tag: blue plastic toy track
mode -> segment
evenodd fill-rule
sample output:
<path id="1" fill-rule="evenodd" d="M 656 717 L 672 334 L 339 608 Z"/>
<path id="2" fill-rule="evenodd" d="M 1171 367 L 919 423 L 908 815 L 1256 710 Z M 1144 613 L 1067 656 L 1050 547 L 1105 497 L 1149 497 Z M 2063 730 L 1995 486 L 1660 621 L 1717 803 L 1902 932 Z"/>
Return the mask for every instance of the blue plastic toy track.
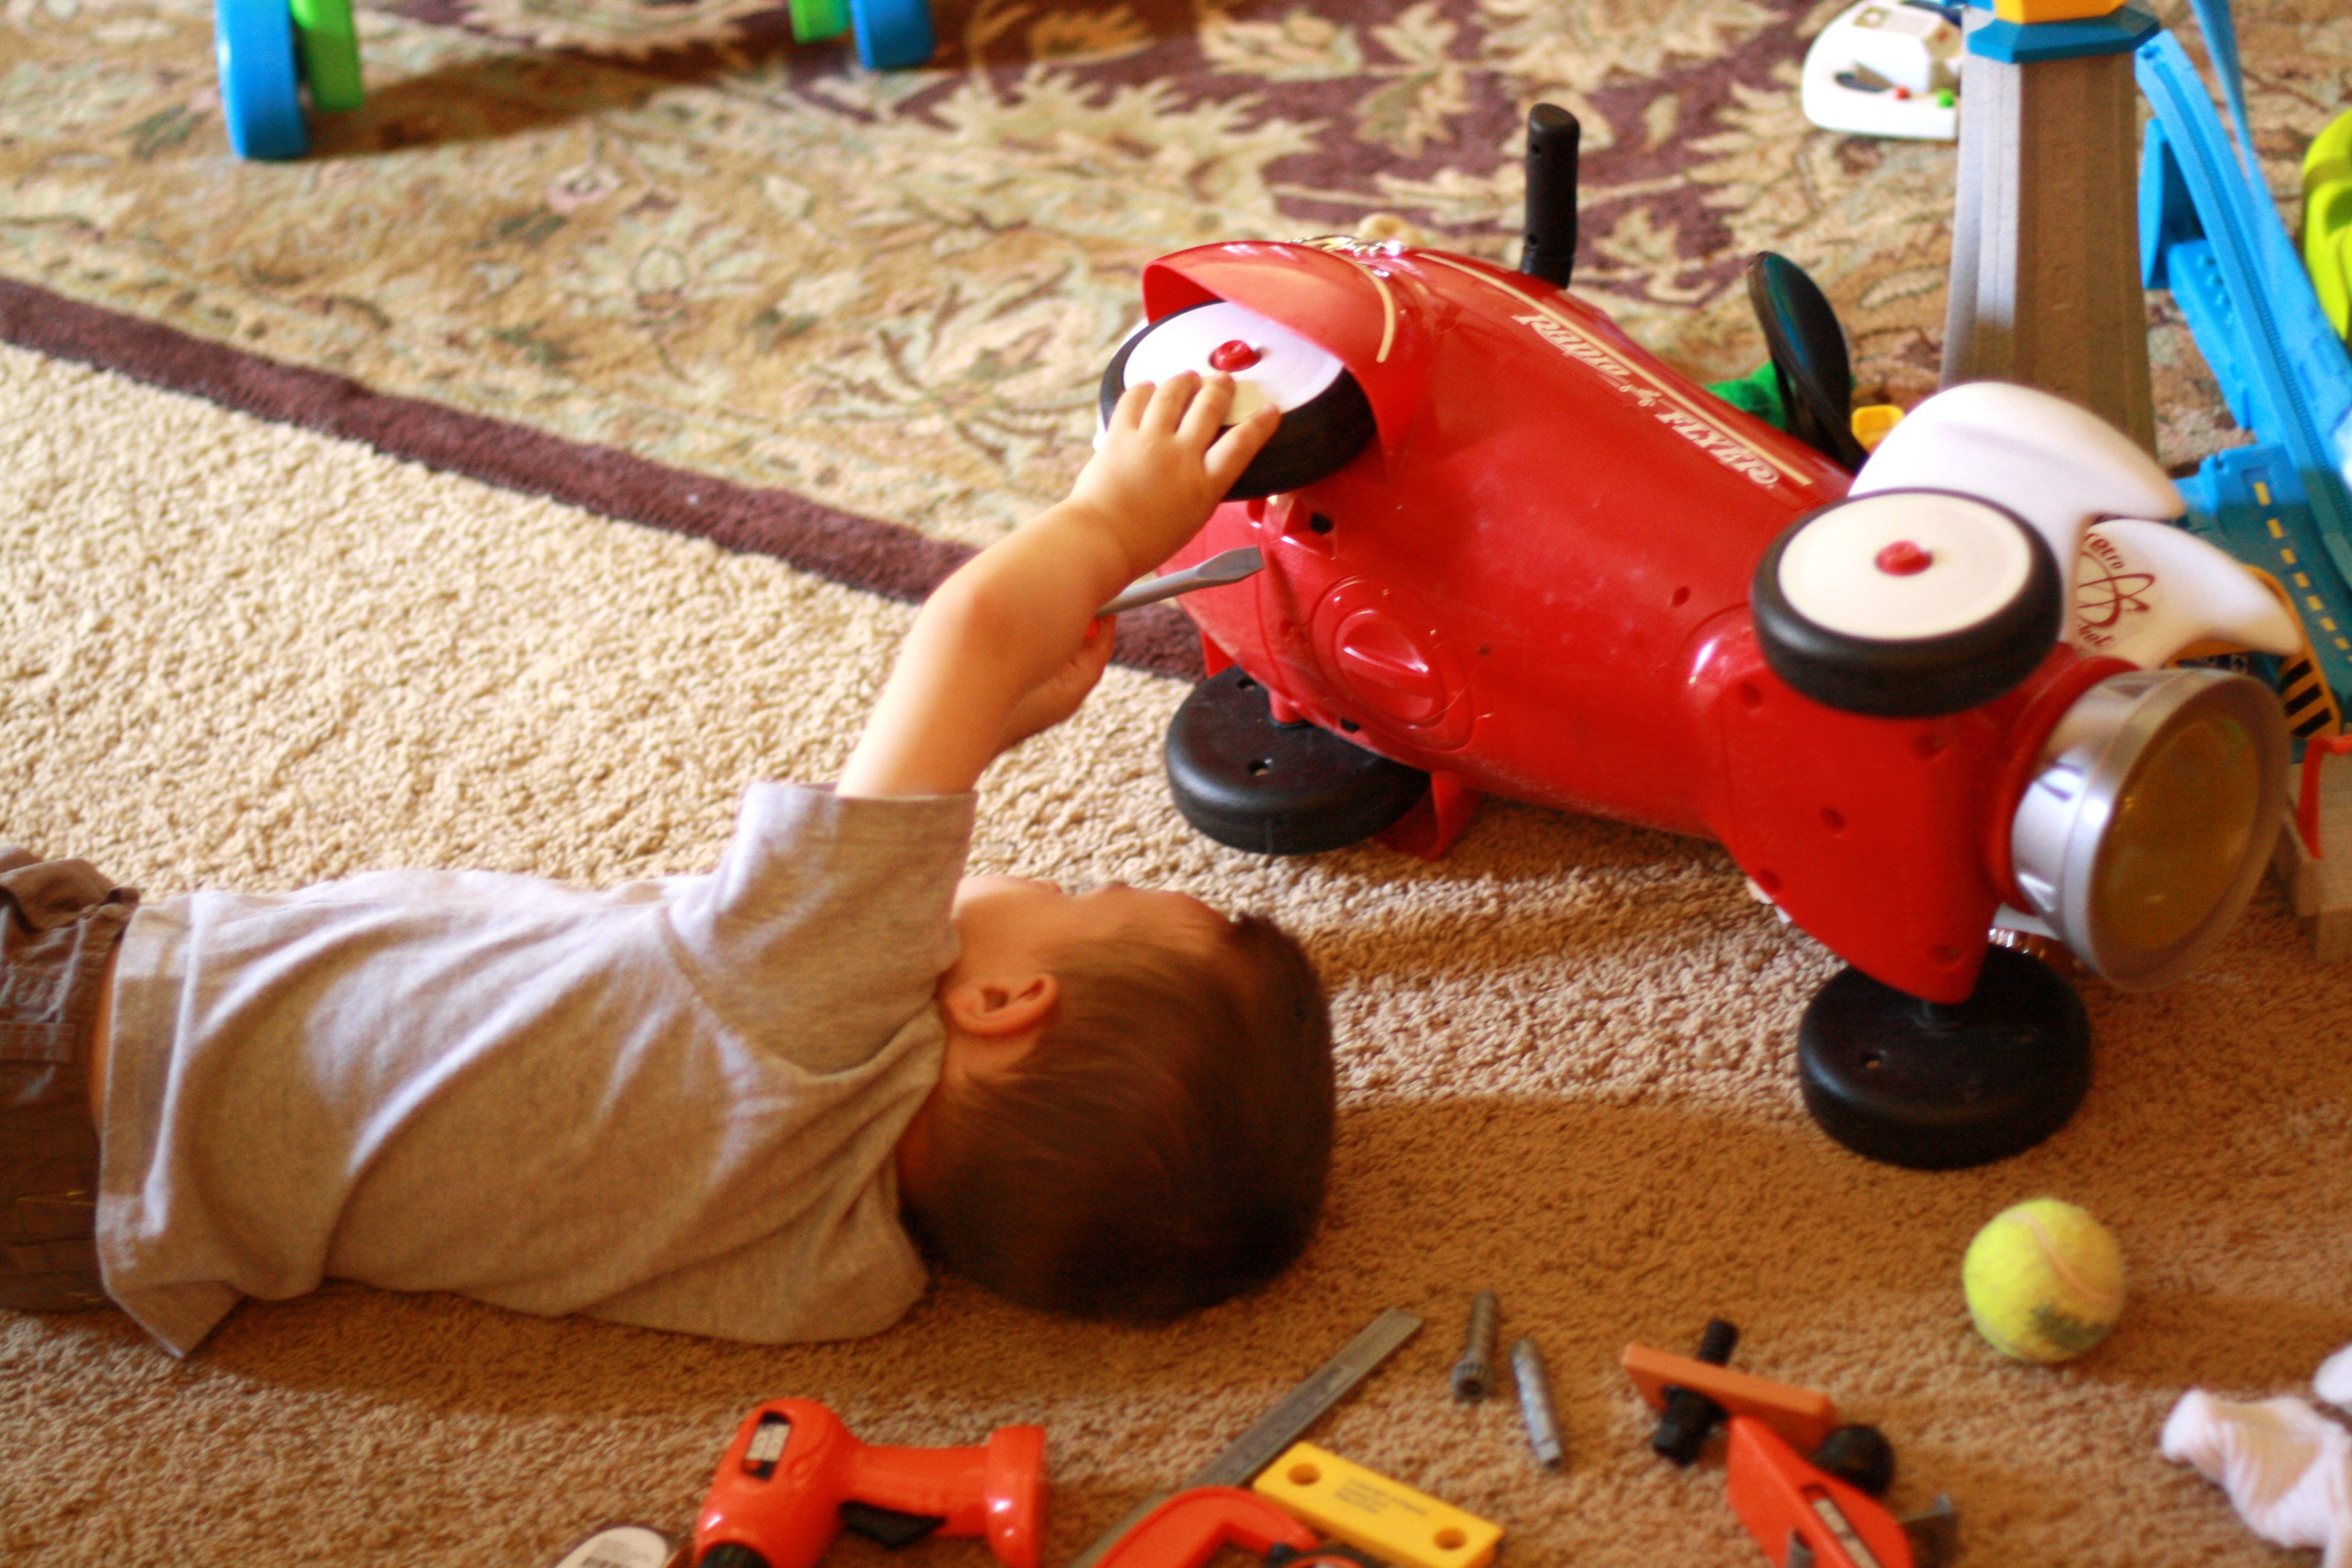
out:
<path id="1" fill-rule="evenodd" d="M 857 54 L 868 69 L 898 69 L 920 66 L 928 61 L 934 48 L 934 37 L 928 0 L 849 0 Z"/>
<path id="2" fill-rule="evenodd" d="M 2248 176 L 2198 75 L 2178 41 L 2161 34 L 2137 50 L 2137 75 L 2154 112 L 2144 150 L 2140 198 L 2143 271 L 2147 286 L 2172 289 L 2238 423 L 2255 436 L 2254 444 L 2215 453 L 2183 487 L 2193 526 L 2246 562 L 2273 574 L 2291 594 L 2325 678 L 2342 701 L 2352 698 L 2352 497 L 2336 468 L 2329 438 L 2352 422 L 2352 360 L 2326 320 L 2264 187 Z M 2299 740 L 2318 725 L 2321 714 L 2293 710 L 2289 721 Z M 2211 33 L 2226 36 L 2227 7 L 2200 0 L 2200 11 L 2219 13 Z"/>
<path id="3" fill-rule="evenodd" d="M 217 67 L 223 111 L 233 150 L 243 158 L 270 160 L 298 159 L 308 152 L 309 141 L 301 100 L 295 38 L 289 0 L 217 0 L 215 17 Z"/>

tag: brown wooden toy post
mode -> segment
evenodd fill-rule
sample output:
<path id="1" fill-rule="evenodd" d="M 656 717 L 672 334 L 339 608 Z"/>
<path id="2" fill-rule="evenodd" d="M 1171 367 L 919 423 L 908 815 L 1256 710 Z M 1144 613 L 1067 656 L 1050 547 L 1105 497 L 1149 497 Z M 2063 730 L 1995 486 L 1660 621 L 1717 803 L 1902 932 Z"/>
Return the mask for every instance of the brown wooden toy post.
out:
<path id="1" fill-rule="evenodd" d="M 2092 410 L 2154 455 L 2154 417 L 2137 220 L 2137 97 L 2132 51 L 2157 26 L 2147 14 L 2111 0 L 1998 0 L 1996 11 L 1969 10 L 1963 58 L 1958 173 L 1941 384 L 1995 378 L 2042 388 Z"/>

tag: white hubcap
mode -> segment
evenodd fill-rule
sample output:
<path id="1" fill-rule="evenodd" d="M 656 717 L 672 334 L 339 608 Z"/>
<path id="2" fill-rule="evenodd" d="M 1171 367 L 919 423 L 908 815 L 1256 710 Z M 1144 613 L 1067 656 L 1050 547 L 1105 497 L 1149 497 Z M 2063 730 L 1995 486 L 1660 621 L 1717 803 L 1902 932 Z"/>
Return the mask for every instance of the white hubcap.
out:
<path id="1" fill-rule="evenodd" d="M 1957 495 L 1894 489 L 1847 500 L 1808 521 L 1781 552 L 1778 586 L 1790 605 L 1805 618 L 1832 632 L 1871 640 L 1905 641 L 1944 636 L 1982 623 L 2013 603 L 2027 585 L 2032 564 L 2030 538 L 2011 516 L 1989 503 Z"/>

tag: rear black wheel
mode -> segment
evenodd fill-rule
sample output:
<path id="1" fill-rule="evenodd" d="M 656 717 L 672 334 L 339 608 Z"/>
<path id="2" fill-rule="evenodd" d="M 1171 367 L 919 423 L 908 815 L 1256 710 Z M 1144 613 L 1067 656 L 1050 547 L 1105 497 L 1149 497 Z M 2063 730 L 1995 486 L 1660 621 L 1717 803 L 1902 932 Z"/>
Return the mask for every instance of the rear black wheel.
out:
<path id="1" fill-rule="evenodd" d="M 1163 748 L 1171 794 L 1185 819 L 1205 836 L 1233 847 L 1270 855 L 1310 854 L 1339 848 L 1371 837 L 1397 822 L 1426 794 L 1429 779 L 1424 772 L 1388 760 L 1307 722 L 1276 723 L 1264 688 L 1237 665 L 1198 685 L 1171 720 Z"/>

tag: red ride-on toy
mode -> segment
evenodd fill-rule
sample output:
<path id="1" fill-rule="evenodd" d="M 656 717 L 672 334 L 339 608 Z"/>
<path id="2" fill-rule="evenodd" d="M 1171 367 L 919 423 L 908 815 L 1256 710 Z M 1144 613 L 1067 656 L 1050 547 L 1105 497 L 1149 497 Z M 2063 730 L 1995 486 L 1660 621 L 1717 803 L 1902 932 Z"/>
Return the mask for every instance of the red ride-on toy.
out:
<path id="1" fill-rule="evenodd" d="M 1101 395 L 1192 367 L 1235 374 L 1237 419 L 1262 397 L 1285 409 L 1283 426 L 1171 571 L 1244 546 L 1262 552 L 1263 571 L 1187 596 L 1211 675 L 1181 707 L 1165 741 L 1170 786 L 1186 817 L 1220 842 L 1264 853 L 1315 853 L 1371 837 L 1438 855 L 1484 792 L 1721 840 L 1761 897 L 1850 964 L 1812 999 L 1800 1028 L 1800 1082 L 1816 1121 L 1856 1152 L 1917 1169 L 1974 1165 L 2020 1151 L 2063 1125 L 2089 1082 L 2088 1023 L 2072 987 L 2041 962 L 1988 940 L 1998 922 L 2063 939 L 2088 968 L 2126 990 L 2168 984 L 2195 964 L 2238 916 L 2272 848 L 2283 810 L 2286 733 L 2271 689 L 2248 676 L 2158 665 L 2214 632 L 2272 647 L 2281 611 L 2227 556 L 2155 520 L 2180 515 L 2179 494 L 2147 457 L 2082 409 L 2023 388 L 1979 383 L 1930 398 L 1864 462 L 1847 428 L 1852 380 L 1834 316 L 1801 270 L 1771 256 L 1749 268 L 1792 434 L 1749 416 L 1658 361 L 1565 287 L 1574 242 L 1574 121 L 1546 105 L 1532 115 L 1527 269 L 1390 242 L 1225 243 L 1154 261 L 1141 279 L 1147 321 L 1108 367 Z M 2079 553 L 2096 544 L 2108 566 L 2151 542 L 2163 559 L 2162 619 L 2131 643 L 2065 625 Z"/>

